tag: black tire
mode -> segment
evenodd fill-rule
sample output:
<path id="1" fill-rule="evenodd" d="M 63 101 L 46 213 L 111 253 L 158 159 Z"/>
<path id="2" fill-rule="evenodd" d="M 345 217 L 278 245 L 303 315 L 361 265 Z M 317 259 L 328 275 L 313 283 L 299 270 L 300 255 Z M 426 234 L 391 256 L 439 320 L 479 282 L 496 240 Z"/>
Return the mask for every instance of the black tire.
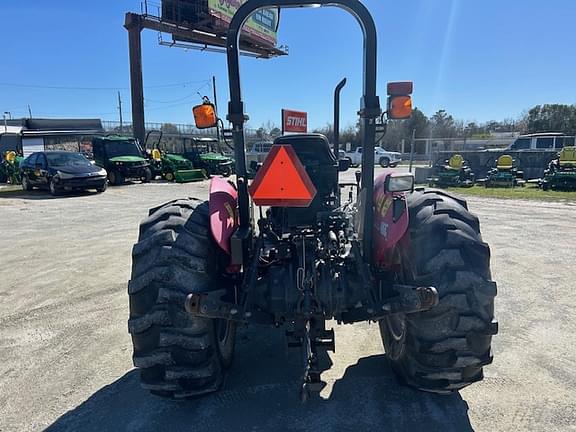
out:
<path id="1" fill-rule="evenodd" d="M 208 233 L 209 229 L 208 203 L 193 199 L 172 201 L 150 212 L 149 217 L 140 224 L 139 242 L 133 248 L 132 276 L 128 286 L 130 309 L 130 317 L 128 324 L 134 346 L 133 361 L 135 366 L 141 369 L 141 382 L 143 387 L 160 396 L 181 398 L 201 395 L 218 390 L 223 383 L 224 371 L 232 362 L 236 326 L 230 322 L 194 317 L 185 312 L 184 305 L 187 293 L 228 287 L 221 275 L 221 253 Z"/>
<path id="2" fill-rule="evenodd" d="M 226 165 L 226 166 L 221 167 L 220 172 L 221 170 L 221 175 L 224 177 L 229 177 L 232 173 L 232 168 L 230 165 Z"/>
<path id="3" fill-rule="evenodd" d="M 168 172 L 164 173 L 164 176 L 163 176 L 166 181 L 173 182 L 175 181 L 175 176 L 173 172 Z"/>
<path id="4" fill-rule="evenodd" d="M 61 194 L 61 190 L 56 186 L 56 184 L 53 177 L 49 181 L 49 190 L 52 196 L 58 196 Z"/>
<path id="5" fill-rule="evenodd" d="M 151 181 L 152 177 L 152 173 L 151 169 L 147 167 L 147 168 L 144 169 L 144 177 L 142 178 L 142 182 L 144 183 L 148 183 Z"/>
<path id="6" fill-rule="evenodd" d="M 114 186 L 117 186 L 122 184 L 126 181 L 125 180 L 121 173 L 120 173 L 116 171 L 109 171 L 108 176 L 109 183 Z"/>
<path id="7" fill-rule="evenodd" d="M 389 167 L 390 163 L 390 159 L 387 157 L 382 157 L 381 159 L 380 157 L 379 163 L 381 167 L 385 168 Z"/>
<path id="8" fill-rule="evenodd" d="M 97 193 L 102 193 L 106 191 L 107 189 L 107 182 L 103 182 L 105 183 L 101 186 L 103 187 L 96 188 Z"/>
<path id="9" fill-rule="evenodd" d="M 431 310 L 415 314 L 393 316 L 380 322 L 380 329 L 387 355 L 400 380 L 408 385 L 426 391 L 447 395 L 483 378 L 483 366 L 492 363 L 491 344 L 492 335 L 497 334 L 497 324 L 494 320 L 494 298 L 496 294 L 496 284 L 491 280 L 490 267 L 490 251 L 488 245 L 481 240 L 478 218 L 468 212 L 466 202 L 438 190 L 416 191 L 408 197 L 410 224 L 410 247 L 402 253 L 402 282 L 423 286 L 433 286 L 437 288 L 440 298 L 439 304 Z"/>
<path id="10" fill-rule="evenodd" d="M 24 173 L 22 176 L 22 188 L 23 190 L 28 192 L 33 190 L 33 187 L 30 182 L 28 178 Z"/>

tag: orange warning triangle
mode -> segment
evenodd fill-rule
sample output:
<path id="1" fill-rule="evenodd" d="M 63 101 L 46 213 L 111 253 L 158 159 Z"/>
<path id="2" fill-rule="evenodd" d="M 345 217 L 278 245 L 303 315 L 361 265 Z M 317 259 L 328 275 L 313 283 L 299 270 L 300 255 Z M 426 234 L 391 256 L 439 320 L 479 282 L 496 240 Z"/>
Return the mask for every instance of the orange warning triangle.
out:
<path id="1" fill-rule="evenodd" d="M 254 202 L 258 205 L 288 207 L 308 207 L 314 198 L 317 191 L 291 145 L 273 145 L 263 165 L 258 171 L 254 180 L 249 189 Z"/>

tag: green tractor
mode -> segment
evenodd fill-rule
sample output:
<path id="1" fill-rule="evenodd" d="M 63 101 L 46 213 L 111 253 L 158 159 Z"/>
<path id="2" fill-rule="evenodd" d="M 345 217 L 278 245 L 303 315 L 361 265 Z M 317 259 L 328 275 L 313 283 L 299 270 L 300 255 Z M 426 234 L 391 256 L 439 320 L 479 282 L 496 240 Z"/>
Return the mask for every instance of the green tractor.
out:
<path id="1" fill-rule="evenodd" d="M 494 165 L 487 173 L 487 178 L 482 181 L 487 188 L 496 187 L 512 188 L 525 185 L 524 175 L 523 171 L 519 170 L 518 163 L 510 155 L 504 154 L 497 158 Z"/>
<path id="2" fill-rule="evenodd" d="M 161 145 L 162 141 L 162 131 L 149 131 L 146 137 L 145 147 L 150 163 L 153 178 L 160 177 L 167 181 L 172 182 L 184 183 L 204 180 L 208 178 L 204 170 L 200 169 L 194 169 L 194 165 L 191 161 L 179 154 L 169 152 Z M 147 150 L 147 146 L 151 133 L 159 133 L 158 139 L 150 151 Z"/>
<path id="3" fill-rule="evenodd" d="M 451 187 L 472 187 L 475 183 L 475 175 L 466 160 L 459 154 L 455 154 L 448 160 L 440 159 L 435 165 L 435 174 L 430 178 L 428 180 L 430 187 L 438 187 L 442 188 Z"/>
<path id="4" fill-rule="evenodd" d="M 22 159 L 23 161 L 23 157 L 19 155 L 14 151 L 6 151 L 0 163 L 0 183 L 9 183 L 15 185 L 21 183 L 21 179 L 19 167 Z"/>
<path id="5" fill-rule="evenodd" d="M 148 183 L 152 178 L 152 172 L 150 164 L 137 140 L 131 137 L 116 135 L 108 135 L 106 136 L 95 136 L 92 140 L 93 154 L 96 165 L 106 169 L 108 173 L 108 180 L 111 185 L 118 185 L 122 184 L 127 180 L 140 180 L 144 183 Z"/>
<path id="6" fill-rule="evenodd" d="M 227 177 L 234 173 L 234 159 L 225 155 L 220 146 L 220 142 L 214 138 L 189 138 L 184 140 L 184 157 L 192 161 L 195 167 L 203 169 L 210 175 L 220 175 Z"/>
<path id="7" fill-rule="evenodd" d="M 540 180 L 539 185 L 545 191 L 550 189 L 553 190 L 576 191 L 576 147 L 565 147 L 559 152 L 558 157 L 550 162 L 548 167 L 544 173 L 544 178 Z"/>

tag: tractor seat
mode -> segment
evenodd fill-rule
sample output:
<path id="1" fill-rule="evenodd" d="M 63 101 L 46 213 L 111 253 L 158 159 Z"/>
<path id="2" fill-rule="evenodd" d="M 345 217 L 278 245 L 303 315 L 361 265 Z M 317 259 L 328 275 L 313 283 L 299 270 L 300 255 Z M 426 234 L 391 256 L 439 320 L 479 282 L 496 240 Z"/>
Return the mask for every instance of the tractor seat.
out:
<path id="1" fill-rule="evenodd" d="M 576 167 L 576 147 L 565 147 L 561 150 L 559 160 L 559 165 L 562 167 Z"/>
<path id="2" fill-rule="evenodd" d="M 311 166 L 328 165 L 337 165 L 338 161 L 330 148 L 327 138 L 321 134 L 307 134 L 303 135 L 287 135 L 276 138 L 274 142 L 275 145 L 291 145 L 295 151 L 302 164 L 307 167 Z"/>
<path id="3" fill-rule="evenodd" d="M 463 166 L 464 162 L 464 158 L 461 155 L 457 154 L 451 157 L 448 162 L 448 169 L 455 170 L 461 170 Z"/>
<path id="4" fill-rule="evenodd" d="M 5 158 L 7 162 L 13 163 L 16 159 L 16 153 L 13 151 L 8 151 L 7 153 L 6 151 Z"/>
<path id="5" fill-rule="evenodd" d="M 159 149 L 155 148 L 154 148 L 151 153 L 153 159 L 156 160 L 156 161 L 161 159 L 161 153 Z"/>
<path id="6" fill-rule="evenodd" d="M 497 169 L 502 170 L 509 170 L 513 168 L 513 160 L 512 156 L 508 155 L 501 155 L 497 160 Z"/>

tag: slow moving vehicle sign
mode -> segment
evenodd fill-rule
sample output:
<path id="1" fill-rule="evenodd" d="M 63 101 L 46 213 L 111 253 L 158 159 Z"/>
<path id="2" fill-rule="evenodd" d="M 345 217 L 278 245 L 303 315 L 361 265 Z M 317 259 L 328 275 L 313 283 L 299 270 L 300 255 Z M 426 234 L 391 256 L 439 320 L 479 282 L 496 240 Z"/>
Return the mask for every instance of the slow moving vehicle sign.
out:
<path id="1" fill-rule="evenodd" d="M 249 190 L 256 205 L 265 206 L 308 207 L 316 195 L 316 189 L 291 145 L 274 145 L 251 185 Z"/>

